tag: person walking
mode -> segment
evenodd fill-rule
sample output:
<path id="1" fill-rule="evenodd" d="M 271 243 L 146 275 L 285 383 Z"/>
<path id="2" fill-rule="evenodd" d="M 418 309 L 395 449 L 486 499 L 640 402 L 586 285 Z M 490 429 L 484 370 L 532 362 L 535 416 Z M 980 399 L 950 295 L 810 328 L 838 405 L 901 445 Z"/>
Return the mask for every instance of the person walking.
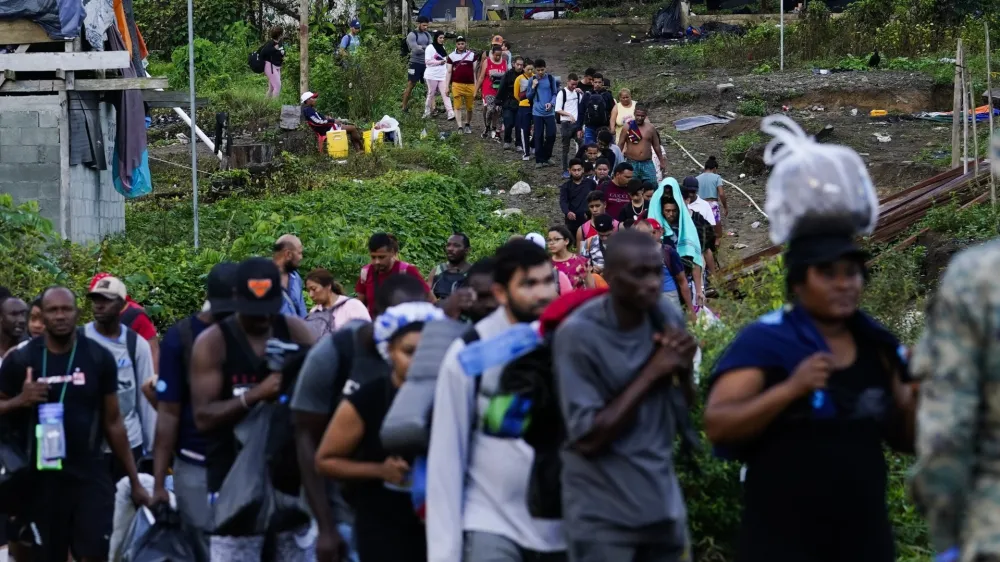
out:
<path id="1" fill-rule="evenodd" d="M 479 375 L 480 383 L 467 373 L 459 356 L 476 340 L 486 341 L 502 334 L 519 323 L 529 323 L 538 319 L 545 307 L 558 296 L 553 266 L 546 251 L 532 241 L 521 239 L 508 242 L 495 253 L 493 292 L 501 306 L 497 310 L 475 324 L 473 330 L 451 344 L 442 363 L 434 395 L 427 468 L 426 526 L 429 562 L 565 562 L 565 542 L 561 520 L 545 520 L 532 517 L 527 504 L 530 473 L 535 450 L 523 440 L 493 437 L 485 432 L 481 421 L 490 396 L 496 393 L 504 364 L 489 366 Z"/>
<path id="2" fill-rule="evenodd" d="M 547 248 L 555 268 L 566 275 L 569 279 L 574 290 L 592 287 L 593 283 L 589 276 L 587 259 L 578 254 L 570 251 L 573 241 L 572 234 L 567 227 L 561 225 L 550 227 L 546 237 Z"/>
<path id="3" fill-rule="evenodd" d="M 433 269 L 427 282 L 435 299 L 442 301 L 451 296 L 465 281 L 471 266 L 467 259 L 471 246 L 468 236 L 459 232 L 449 237 L 446 243 L 445 250 L 447 261 L 438 265 Z"/>
<path id="4" fill-rule="evenodd" d="M 416 266 L 403 261 L 398 258 L 399 244 L 395 236 L 385 233 L 375 233 L 369 239 L 368 247 L 371 262 L 362 267 L 358 280 L 355 286 L 355 294 L 367 307 L 371 316 L 375 317 L 376 307 L 376 294 L 378 287 L 384 283 L 387 278 L 395 274 L 404 274 L 414 277 L 419 280 L 427 292 L 431 291 L 420 272 Z"/>
<path id="5" fill-rule="evenodd" d="M 655 127 L 647 121 L 647 110 L 642 106 L 635 106 L 634 119 L 623 129 L 619 138 L 619 146 L 623 152 L 626 162 L 632 165 L 635 178 L 656 183 L 658 182 L 655 165 L 652 159 L 654 155 L 658 158 L 661 169 L 666 176 L 666 158 L 662 152 L 659 134 Z"/>
<path id="6" fill-rule="evenodd" d="M 425 16 L 418 16 L 417 21 L 417 29 L 408 33 L 406 37 L 406 41 L 410 55 L 408 69 L 407 85 L 404 91 L 402 102 L 402 109 L 404 113 L 408 111 L 410 97 L 414 86 L 418 83 L 424 83 L 425 61 L 425 51 L 433 42 L 433 38 L 428 31 L 429 19 Z"/>
<path id="7" fill-rule="evenodd" d="M 555 141 L 555 99 L 558 92 L 558 86 L 554 77 L 547 73 L 545 60 L 540 59 L 534 60 L 535 76 L 526 85 L 526 97 L 533 102 L 532 111 L 535 142 L 535 167 L 540 168 L 552 165 L 551 158 Z"/>
<path id="8" fill-rule="evenodd" d="M 455 116 L 451 100 L 448 95 L 447 73 L 448 75 L 447 60 L 448 55 L 444 47 L 445 35 L 443 31 L 434 31 L 432 47 L 425 50 L 425 64 L 426 68 L 424 76 L 427 84 L 427 95 L 423 117 L 429 118 L 435 110 L 435 95 L 439 93 L 447 113 L 447 120 L 453 120 Z"/>
<path id="9" fill-rule="evenodd" d="M 562 156 L 563 178 L 568 179 L 570 175 L 568 169 L 570 146 L 574 139 L 582 139 L 582 130 L 579 121 L 579 113 L 582 97 L 582 91 L 578 87 L 578 76 L 572 73 L 568 75 L 566 87 L 559 90 L 556 100 L 556 113 L 558 119 L 562 144 Z"/>
<path id="10" fill-rule="evenodd" d="M 527 161 L 531 160 L 532 145 L 532 100 L 526 97 L 527 85 L 534 76 L 534 61 L 525 59 L 524 70 L 522 74 L 515 79 L 514 94 L 518 101 L 518 107 L 516 119 L 516 127 L 517 131 L 516 142 L 522 151 L 522 160 Z"/>
<path id="11" fill-rule="evenodd" d="M 685 402 L 676 400 L 676 379 L 681 379 L 680 388 L 692 387 L 692 362 L 698 343 L 685 329 L 685 320 L 679 309 L 661 296 L 661 257 L 659 245 L 644 233 L 628 230 L 610 236 L 605 253 L 605 274 L 609 288 L 608 293 L 591 298 L 568 316 L 555 331 L 552 350 L 561 413 L 566 423 L 567 443 L 562 452 L 562 499 L 570 562 L 678 562 L 690 560 L 686 506 L 675 468 L 674 443 L 680 420 L 689 416 Z"/>
<path id="12" fill-rule="evenodd" d="M 466 38 L 459 35 L 456 39 L 456 49 L 446 59 L 448 69 L 446 78 L 451 92 L 458 129 L 466 134 L 472 134 L 471 124 L 473 113 L 476 89 L 476 81 L 478 58 L 477 54 L 468 48 Z"/>
<path id="13" fill-rule="evenodd" d="M 11 350 L 15 348 L 27 339 L 25 335 L 28 319 L 29 307 L 24 301 L 16 297 L 9 296 L 0 300 L 0 361 Z"/>
<path id="14" fill-rule="evenodd" d="M 593 180 L 584 177 L 583 163 L 576 159 L 572 159 L 569 164 L 570 178 L 560 187 L 559 198 L 560 207 L 567 227 L 574 233 L 587 219 L 587 195 L 598 188 Z"/>
<path id="15" fill-rule="evenodd" d="M 358 19 L 352 19 L 349 24 L 349 32 L 342 37 L 338 48 L 338 52 L 342 58 L 355 54 L 360 46 L 361 40 L 360 36 L 361 24 Z"/>
<path id="16" fill-rule="evenodd" d="M 523 72 L 525 60 L 521 57 L 515 57 L 511 66 L 502 79 L 497 95 L 496 102 L 501 109 L 501 117 L 503 128 L 503 151 L 511 149 L 517 127 L 517 114 L 519 103 L 518 98 L 514 95 L 517 79 Z"/>
<path id="17" fill-rule="evenodd" d="M 303 282 L 298 270 L 303 258 L 304 247 L 300 239 L 292 234 L 287 234 L 278 238 L 273 247 L 273 261 L 280 271 L 283 290 L 283 299 L 281 313 L 290 316 L 296 316 L 304 319 L 307 313 L 303 292 Z"/>
<path id="18" fill-rule="evenodd" d="M 267 98 L 275 98 L 279 97 L 281 88 L 281 68 L 285 55 L 285 48 L 282 44 L 284 33 L 283 27 L 276 26 L 271 28 L 269 35 L 270 39 L 263 47 L 260 54 L 261 58 L 264 62 L 264 72 L 268 79 Z"/>
<path id="19" fill-rule="evenodd" d="M 722 239 L 722 233 L 723 218 L 728 216 L 728 205 L 725 190 L 722 184 L 722 179 L 718 172 L 719 165 L 715 156 L 710 156 L 704 165 L 704 172 L 696 177 L 699 185 L 698 196 L 708 202 L 714 215 L 716 228 L 715 227 L 716 239 Z"/>
<path id="20" fill-rule="evenodd" d="M 491 48 L 489 55 L 480 66 L 477 82 L 476 91 L 482 90 L 484 129 L 482 139 L 495 138 L 499 121 L 499 107 L 495 104 L 500 83 L 509 68 L 506 60 L 502 57 L 501 46 L 494 44 Z"/>
<path id="21" fill-rule="evenodd" d="M 340 401 L 314 458 L 318 473 L 345 483 L 344 495 L 355 511 L 354 531 L 359 557 L 366 562 L 424 562 L 427 558 L 426 532 L 414 509 L 408 487 L 412 478 L 410 461 L 390 454 L 383 448 L 379 434 L 380 428 L 399 389 L 404 383 L 415 352 L 421 340 L 421 331 L 426 323 L 444 318 L 444 313 L 432 304 L 425 302 L 411 302 L 389 308 L 374 320 L 374 342 L 381 356 L 391 367 L 391 375 L 369 381 Z"/>
<path id="22" fill-rule="evenodd" d="M 613 95 L 604 88 L 603 76 L 599 73 L 594 73 L 591 84 L 593 89 L 584 99 L 583 121 L 584 129 L 583 144 L 591 144 L 597 142 L 600 129 L 609 126 L 610 114 L 614 105 Z"/>
<path id="23" fill-rule="evenodd" d="M 890 562 L 895 560 L 894 535 L 886 499 L 888 476 L 884 446 L 907 452 L 913 450 L 913 419 L 916 403 L 907 383 L 909 378 L 898 338 L 860 309 L 865 284 L 867 255 L 856 243 L 856 230 L 851 217 L 806 215 L 795 225 L 784 258 L 789 305 L 766 314 L 740 331 L 713 368 L 704 415 L 705 434 L 725 457 L 746 463 L 743 513 L 735 561 L 831 561 Z M 954 506 L 964 498 L 953 489 L 939 496 L 925 497 L 938 513 L 972 522 Z M 937 527 L 932 516 L 931 529 L 936 546 L 957 544 L 958 519 Z M 955 440 L 921 424 L 926 445 L 952 450 Z M 942 364 L 929 374 L 950 385 L 956 373 Z M 960 407 L 949 404 L 944 411 L 976 416 L 980 408 L 964 404 Z M 941 474 L 954 479 L 956 465 L 949 463 Z M 970 317 L 962 315 L 963 332 L 969 329 Z M 933 401 L 944 394 L 926 393 L 923 399 Z M 968 349 L 966 357 L 977 362 L 976 350 Z M 917 462 L 917 478 L 928 475 Z M 991 524 L 983 537 L 992 537 L 996 530 Z M 972 545 L 983 544 L 963 532 Z M 976 272 L 986 265 L 977 259 Z"/>
<path id="24" fill-rule="evenodd" d="M 347 296 L 343 287 L 337 282 L 329 271 L 323 268 L 316 268 L 307 275 L 305 283 L 307 292 L 315 305 L 306 317 L 306 322 L 316 335 L 317 339 L 327 334 L 333 333 L 348 323 L 355 320 L 371 321 L 367 308 L 360 300 Z"/>
<path id="25" fill-rule="evenodd" d="M 634 119 L 634 115 L 636 104 L 632 98 L 630 90 L 626 88 L 622 88 L 619 92 L 619 99 L 611 110 L 610 125 L 614 127 L 614 138 L 620 138 L 622 129 L 624 128 L 625 124 Z"/>

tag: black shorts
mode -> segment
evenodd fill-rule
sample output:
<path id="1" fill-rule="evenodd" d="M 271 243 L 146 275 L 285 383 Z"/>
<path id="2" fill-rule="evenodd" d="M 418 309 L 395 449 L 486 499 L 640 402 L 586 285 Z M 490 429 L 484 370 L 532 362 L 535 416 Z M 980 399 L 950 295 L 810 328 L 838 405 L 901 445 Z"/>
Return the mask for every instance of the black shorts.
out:
<path id="1" fill-rule="evenodd" d="M 83 478 L 59 472 L 38 474 L 32 498 L 23 517 L 17 517 L 18 535 L 32 537 L 36 532 L 42 543 L 33 545 L 34 561 L 39 562 L 65 562 L 69 553 L 77 561 L 85 558 L 102 560 L 107 558 L 113 518 L 115 490 L 106 471 L 94 471 L 90 477 Z"/>
<path id="2" fill-rule="evenodd" d="M 424 83 L 424 73 L 426 69 L 426 65 L 421 63 L 413 63 L 411 62 L 408 67 L 408 81 L 412 83 Z"/>

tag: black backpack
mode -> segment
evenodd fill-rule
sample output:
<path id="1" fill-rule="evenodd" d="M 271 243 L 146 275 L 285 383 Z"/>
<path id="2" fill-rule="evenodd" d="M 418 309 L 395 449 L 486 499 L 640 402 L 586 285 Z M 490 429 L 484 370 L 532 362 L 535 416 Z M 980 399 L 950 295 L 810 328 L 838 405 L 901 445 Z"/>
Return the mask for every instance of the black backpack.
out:
<path id="1" fill-rule="evenodd" d="M 407 41 L 407 39 L 410 33 L 415 33 L 411 30 L 405 34 L 400 41 L 400 55 L 402 59 L 408 61 L 410 56 L 410 50 Z"/>
<path id="2" fill-rule="evenodd" d="M 588 95 L 584 100 L 585 107 L 584 114 L 584 123 L 590 127 L 599 127 L 608 125 L 608 109 L 604 99 L 600 93 L 595 92 Z"/>
<path id="3" fill-rule="evenodd" d="M 248 56 L 248 66 L 253 72 L 259 74 L 264 73 L 265 67 L 265 61 L 261 55 L 264 45 L 259 48 Z"/>

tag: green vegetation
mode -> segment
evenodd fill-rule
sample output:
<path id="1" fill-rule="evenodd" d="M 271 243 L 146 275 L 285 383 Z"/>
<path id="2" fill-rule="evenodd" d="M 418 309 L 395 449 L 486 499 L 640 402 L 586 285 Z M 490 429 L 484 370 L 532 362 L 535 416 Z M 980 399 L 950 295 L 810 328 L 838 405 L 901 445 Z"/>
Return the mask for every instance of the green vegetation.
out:
<path id="1" fill-rule="evenodd" d="M 757 97 L 753 97 L 742 101 L 737 105 L 737 113 L 747 116 L 760 117 L 767 115 L 767 103 L 762 99 Z"/>
<path id="2" fill-rule="evenodd" d="M 755 145 L 763 141 L 763 135 L 758 131 L 754 130 L 745 132 L 726 141 L 723 147 L 723 153 L 727 160 L 737 165 L 742 162 L 747 152 Z"/>

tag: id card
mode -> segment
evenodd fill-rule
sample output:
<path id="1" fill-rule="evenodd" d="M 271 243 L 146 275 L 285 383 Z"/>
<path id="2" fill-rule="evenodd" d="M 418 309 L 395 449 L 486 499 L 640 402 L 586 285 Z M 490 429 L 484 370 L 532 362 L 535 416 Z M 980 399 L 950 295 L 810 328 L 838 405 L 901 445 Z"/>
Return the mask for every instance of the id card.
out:
<path id="1" fill-rule="evenodd" d="M 45 438 L 44 433 L 44 424 L 38 424 L 35 431 L 36 435 L 37 448 L 36 469 L 40 471 L 43 470 L 62 470 L 62 458 L 46 459 L 44 455 L 46 454 L 43 450 Z"/>
<path id="2" fill-rule="evenodd" d="M 63 420 L 64 408 L 62 403 L 47 403 L 39 406 L 39 423 L 36 427 L 36 433 L 39 464 L 39 470 L 60 470 L 62 466 L 61 460 L 66 457 L 66 444 Z"/>

